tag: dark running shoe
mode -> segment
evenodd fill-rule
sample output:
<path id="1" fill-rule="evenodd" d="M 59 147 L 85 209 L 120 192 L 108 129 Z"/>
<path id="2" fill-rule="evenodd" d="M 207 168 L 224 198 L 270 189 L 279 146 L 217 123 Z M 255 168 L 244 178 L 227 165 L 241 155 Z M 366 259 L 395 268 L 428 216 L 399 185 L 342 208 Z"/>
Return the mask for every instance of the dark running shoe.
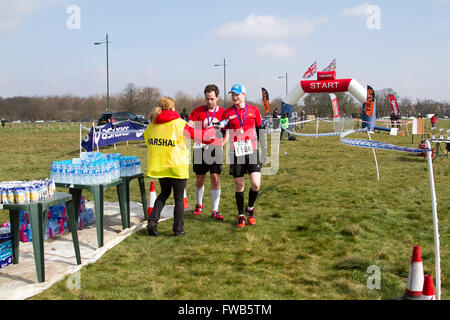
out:
<path id="1" fill-rule="evenodd" d="M 152 221 L 148 221 L 147 230 L 148 230 L 148 234 L 151 236 L 157 236 L 159 235 L 157 231 L 157 223 Z"/>

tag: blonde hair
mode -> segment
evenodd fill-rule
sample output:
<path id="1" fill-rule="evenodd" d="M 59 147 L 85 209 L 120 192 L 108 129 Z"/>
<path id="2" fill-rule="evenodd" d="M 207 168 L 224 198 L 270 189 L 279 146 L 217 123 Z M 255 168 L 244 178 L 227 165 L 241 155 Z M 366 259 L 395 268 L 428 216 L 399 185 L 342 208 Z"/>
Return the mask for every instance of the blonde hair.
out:
<path id="1" fill-rule="evenodd" d="M 159 101 L 159 106 L 155 108 L 150 117 L 150 121 L 154 122 L 154 121 L 158 115 L 162 113 L 163 110 L 168 110 L 175 111 L 175 100 L 169 97 L 165 96 L 163 96 Z"/>

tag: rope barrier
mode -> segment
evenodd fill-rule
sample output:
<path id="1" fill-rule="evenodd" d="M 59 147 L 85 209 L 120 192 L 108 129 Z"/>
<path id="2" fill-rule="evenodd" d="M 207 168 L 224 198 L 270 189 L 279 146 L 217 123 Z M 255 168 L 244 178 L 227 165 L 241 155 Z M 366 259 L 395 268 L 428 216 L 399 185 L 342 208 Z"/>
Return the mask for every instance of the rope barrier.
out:
<path id="1" fill-rule="evenodd" d="M 340 134 L 340 142 L 346 145 L 367 148 L 373 148 L 378 149 L 395 151 L 411 153 L 423 153 L 428 150 L 416 148 L 404 147 L 399 146 L 387 143 L 376 141 L 372 141 L 360 139 L 353 139 L 345 138 L 347 135 L 358 132 L 367 131 L 367 128 L 363 128 L 365 129 L 351 130 L 347 131 Z"/>

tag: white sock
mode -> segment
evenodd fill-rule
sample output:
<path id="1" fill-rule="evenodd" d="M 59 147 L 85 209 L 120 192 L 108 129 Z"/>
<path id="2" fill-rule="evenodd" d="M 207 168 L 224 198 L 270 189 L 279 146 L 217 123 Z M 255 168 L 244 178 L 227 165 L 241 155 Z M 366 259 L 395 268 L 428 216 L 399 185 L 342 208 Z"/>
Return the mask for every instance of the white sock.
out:
<path id="1" fill-rule="evenodd" d="M 213 211 L 218 211 L 219 207 L 220 198 L 221 190 L 221 189 L 216 190 L 212 189 L 211 190 L 211 195 Z"/>
<path id="2" fill-rule="evenodd" d="M 195 188 L 196 196 L 197 200 L 197 204 L 202 205 L 202 201 L 204 192 L 204 185 L 200 188 L 199 189 L 196 185 Z"/>

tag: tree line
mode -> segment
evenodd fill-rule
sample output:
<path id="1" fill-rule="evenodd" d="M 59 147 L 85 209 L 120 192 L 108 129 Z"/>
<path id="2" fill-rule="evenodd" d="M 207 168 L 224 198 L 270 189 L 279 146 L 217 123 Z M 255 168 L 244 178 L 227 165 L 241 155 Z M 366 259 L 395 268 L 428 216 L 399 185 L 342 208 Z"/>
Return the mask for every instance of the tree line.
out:
<path id="1" fill-rule="evenodd" d="M 37 120 L 54 121 L 67 120 L 80 121 L 85 120 L 94 121 L 98 119 L 100 115 L 106 111 L 106 95 L 94 95 L 86 97 L 80 97 L 69 94 L 59 96 L 19 96 L 7 98 L 0 97 L 0 117 L 10 121 L 15 120 Z M 402 116 L 415 116 L 419 113 L 423 115 L 434 113 L 439 117 L 450 116 L 450 101 L 437 101 L 433 99 L 419 99 L 413 100 L 407 97 L 400 97 L 393 89 L 387 88 L 375 92 L 377 104 L 376 109 L 377 117 L 389 116 L 392 111 L 388 95 L 391 94 L 395 96 Z M 132 83 L 128 83 L 120 93 L 109 95 L 109 111 L 127 111 L 143 115 L 148 118 L 153 109 L 157 106 L 162 94 L 158 87 L 138 87 Z M 307 113 L 319 117 L 332 117 L 331 101 L 327 93 L 307 94 L 294 108 L 294 111 L 299 112 L 303 110 Z M 361 103 L 348 93 L 336 93 L 341 116 L 348 116 L 359 117 L 361 113 Z M 181 90 L 176 92 L 175 96 L 177 111 L 181 112 L 184 108 L 189 113 L 197 106 L 205 104 L 204 97 L 201 93 L 195 97 Z M 270 101 L 271 112 L 276 109 L 281 113 L 281 97 L 276 97 Z M 262 115 L 265 115 L 261 100 L 247 102 L 256 106 L 260 109 Z M 231 99 L 227 99 L 227 106 L 231 105 Z M 223 100 L 219 99 L 219 105 L 223 106 Z"/>

